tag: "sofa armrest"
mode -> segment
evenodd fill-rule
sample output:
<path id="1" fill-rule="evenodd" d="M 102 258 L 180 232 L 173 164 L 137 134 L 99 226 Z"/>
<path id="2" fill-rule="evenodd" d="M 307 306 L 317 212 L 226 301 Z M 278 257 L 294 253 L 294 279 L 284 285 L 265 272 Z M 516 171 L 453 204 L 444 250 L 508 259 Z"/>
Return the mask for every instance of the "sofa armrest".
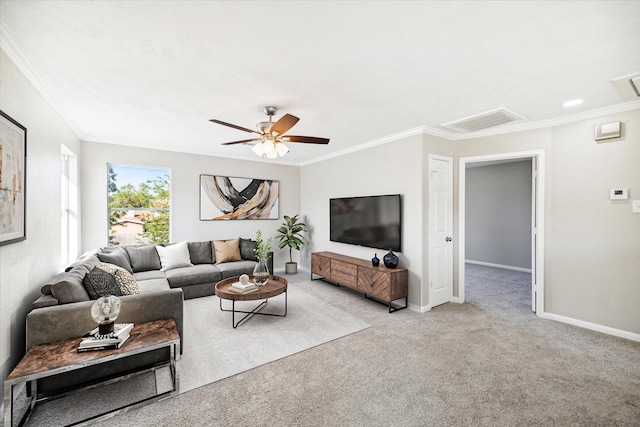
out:
<path id="1" fill-rule="evenodd" d="M 90 311 L 94 301 L 85 301 L 35 309 L 27 314 L 26 325 L 26 350 L 35 345 L 81 336 L 97 325 L 91 316 Z M 182 343 L 184 337 L 183 332 L 183 293 L 180 288 L 120 297 L 122 302 L 120 314 L 116 320 L 117 323 L 141 323 L 168 318 L 174 318 L 181 338 L 181 352 L 184 347 Z"/>

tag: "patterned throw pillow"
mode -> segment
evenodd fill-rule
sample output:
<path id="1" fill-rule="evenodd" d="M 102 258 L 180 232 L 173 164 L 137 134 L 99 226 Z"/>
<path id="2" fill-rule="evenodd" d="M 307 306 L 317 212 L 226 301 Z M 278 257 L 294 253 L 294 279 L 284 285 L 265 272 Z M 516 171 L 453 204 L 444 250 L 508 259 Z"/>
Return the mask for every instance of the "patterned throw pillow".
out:
<path id="1" fill-rule="evenodd" d="M 105 263 L 101 263 L 98 267 L 103 270 L 112 275 L 114 278 L 121 291 L 122 295 L 127 295 L 140 294 L 140 289 L 137 283 L 132 274 L 127 271 L 123 268 L 112 264 Z"/>
<path id="2" fill-rule="evenodd" d="M 121 290 L 114 277 L 106 271 L 96 266 L 88 273 L 87 273 L 83 279 L 83 284 L 86 290 L 89 295 L 90 299 L 95 300 L 101 297 L 110 295 L 121 296 L 122 294 Z"/>

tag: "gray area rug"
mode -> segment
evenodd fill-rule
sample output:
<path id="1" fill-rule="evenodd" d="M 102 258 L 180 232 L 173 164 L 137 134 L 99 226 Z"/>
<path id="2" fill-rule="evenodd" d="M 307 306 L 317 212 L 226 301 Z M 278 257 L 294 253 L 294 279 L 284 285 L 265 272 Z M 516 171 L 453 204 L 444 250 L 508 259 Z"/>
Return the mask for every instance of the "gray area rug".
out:
<path id="1" fill-rule="evenodd" d="M 183 393 L 291 355 L 367 328 L 369 324 L 344 310 L 331 305 L 296 286 L 288 286 L 288 309 L 286 317 L 278 317 L 255 315 L 239 325 L 235 330 L 232 326 L 231 312 L 221 312 L 218 298 L 214 296 L 185 300 L 184 307 L 185 348 L 178 365 L 180 392 Z M 36 407 L 27 426 L 63 426 L 100 413 L 108 409 L 113 409 L 126 405 L 134 395 L 139 399 L 153 396 L 157 388 L 162 392 L 172 387 L 164 369 L 157 372 L 138 375 L 124 381 L 104 386 L 40 404 Z M 261 312 L 282 313 L 284 309 L 284 294 L 270 299 Z M 236 309 L 249 311 L 260 302 L 253 301 L 236 303 Z M 230 302 L 223 300 L 223 308 L 230 309 Z M 237 322 L 243 315 L 236 315 Z"/>
<path id="2" fill-rule="evenodd" d="M 331 305 L 295 286 L 288 286 L 288 309 L 286 317 L 255 315 L 241 323 L 235 330 L 232 326 L 232 313 L 220 311 L 220 300 L 214 296 L 187 300 L 184 307 L 185 335 L 185 348 L 181 359 L 178 363 L 180 378 L 180 391 L 184 392 L 239 373 L 367 328 L 369 324 L 341 309 Z M 284 312 L 284 294 L 270 299 L 261 312 L 280 314 Z M 260 301 L 235 303 L 238 310 L 251 311 Z M 223 300 L 223 309 L 231 309 L 231 302 Z M 236 314 L 236 321 L 242 318 L 243 314 Z"/>
<path id="3" fill-rule="evenodd" d="M 424 314 L 405 309 L 389 315 L 386 308 L 354 292 L 318 281 L 310 282 L 306 273 L 286 277 L 291 284 L 371 324 L 370 328 L 189 391 L 167 400 L 132 411 L 96 425 L 159 426 L 191 425 L 222 426 L 479 426 L 640 426 L 640 344 L 572 326 L 538 318 L 531 311 L 525 276 L 477 268 L 467 278 L 467 295 L 470 302 L 463 304 L 444 304 Z"/>

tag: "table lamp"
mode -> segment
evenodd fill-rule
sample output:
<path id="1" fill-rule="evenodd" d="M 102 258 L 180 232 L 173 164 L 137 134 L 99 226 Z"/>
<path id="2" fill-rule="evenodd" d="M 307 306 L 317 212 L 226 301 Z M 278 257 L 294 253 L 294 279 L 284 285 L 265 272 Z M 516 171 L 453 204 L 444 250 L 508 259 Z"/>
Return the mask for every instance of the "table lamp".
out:
<path id="1" fill-rule="evenodd" d="M 105 338 L 113 334 L 115 321 L 120 312 L 121 302 L 119 298 L 113 295 L 109 295 L 98 298 L 92 306 L 91 309 L 91 316 L 98 324 L 98 335 Z"/>

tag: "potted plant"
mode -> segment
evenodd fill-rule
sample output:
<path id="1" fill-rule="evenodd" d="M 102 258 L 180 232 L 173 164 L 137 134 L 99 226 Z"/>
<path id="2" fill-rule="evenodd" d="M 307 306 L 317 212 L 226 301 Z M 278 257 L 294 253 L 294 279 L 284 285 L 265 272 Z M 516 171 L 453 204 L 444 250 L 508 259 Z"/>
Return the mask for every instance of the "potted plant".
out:
<path id="1" fill-rule="evenodd" d="M 267 241 L 263 241 L 261 229 L 256 231 L 256 246 L 254 251 L 257 261 L 253 274 L 256 285 L 261 286 L 267 283 L 270 274 L 267 263 L 271 249 L 271 237 Z"/>
<path id="2" fill-rule="evenodd" d="M 291 217 L 285 215 L 284 217 L 285 221 L 277 231 L 278 235 L 275 237 L 280 240 L 279 247 L 281 249 L 289 247 L 290 262 L 285 263 L 285 272 L 288 274 L 293 274 L 297 273 L 297 263 L 292 260 L 292 249 L 300 250 L 304 243 L 302 235 L 300 233 L 306 231 L 306 224 L 299 221 L 298 215 Z"/>

